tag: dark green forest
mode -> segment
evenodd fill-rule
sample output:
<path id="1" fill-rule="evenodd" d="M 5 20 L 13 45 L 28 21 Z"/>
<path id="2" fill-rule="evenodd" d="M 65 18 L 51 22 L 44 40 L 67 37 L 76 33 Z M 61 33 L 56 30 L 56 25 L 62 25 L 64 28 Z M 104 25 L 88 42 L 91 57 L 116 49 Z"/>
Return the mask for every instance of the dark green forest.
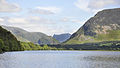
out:
<path id="1" fill-rule="evenodd" d="M 4 29 L 0 26 L 0 52 L 13 51 L 18 51 L 22 50 L 19 40 L 18 42 L 17 39 L 13 36 L 15 35 L 13 35 L 8 31 Z"/>

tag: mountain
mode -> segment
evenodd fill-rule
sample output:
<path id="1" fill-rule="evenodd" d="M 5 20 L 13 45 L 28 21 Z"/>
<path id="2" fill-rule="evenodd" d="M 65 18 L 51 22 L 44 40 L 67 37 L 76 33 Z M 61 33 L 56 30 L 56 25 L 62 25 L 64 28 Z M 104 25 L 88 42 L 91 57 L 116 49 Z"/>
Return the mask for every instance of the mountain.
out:
<path id="1" fill-rule="evenodd" d="M 12 51 L 18 51 L 19 50 L 20 51 L 21 50 L 21 46 L 19 41 L 17 40 L 15 36 L 10 33 L 12 32 L 10 32 L 5 29 L 3 29 L 0 25 L 0 54 L 1 52 Z"/>
<path id="2" fill-rule="evenodd" d="M 59 42 L 50 36 L 47 36 L 47 35 L 40 32 L 29 32 L 24 30 L 20 28 L 7 26 L 1 26 L 4 28 L 12 32 L 15 36 L 15 38 L 16 36 L 18 40 L 24 42 L 29 42 L 29 41 L 34 43 L 37 44 L 58 44 Z"/>
<path id="3" fill-rule="evenodd" d="M 96 42 L 111 41 L 119 41 L 120 39 L 120 8 L 116 8 L 114 9 L 108 9 L 100 11 L 93 17 L 91 18 L 86 22 L 85 23 L 78 31 L 73 34 L 72 35 L 69 40 L 68 40 L 64 43 L 69 44 L 78 44 L 87 43 L 91 42 L 89 43 Z"/>
<path id="4" fill-rule="evenodd" d="M 53 37 L 54 38 L 60 42 L 62 43 L 63 42 L 69 39 L 71 35 L 72 34 L 66 33 L 64 34 L 63 34 L 58 35 L 54 34 Z"/>

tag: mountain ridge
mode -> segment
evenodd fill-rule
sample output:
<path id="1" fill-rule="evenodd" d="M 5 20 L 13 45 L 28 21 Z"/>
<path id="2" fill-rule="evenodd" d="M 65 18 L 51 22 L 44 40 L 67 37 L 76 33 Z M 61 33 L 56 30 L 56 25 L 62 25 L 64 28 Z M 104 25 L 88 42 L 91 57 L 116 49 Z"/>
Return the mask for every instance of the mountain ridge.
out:
<path id="1" fill-rule="evenodd" d="M 106 9 L 99 12 L 93 17 L 92 17 L 86 22 L 85 23 L 78 31 L 73 34 L 72 35 L 69 40 L 68 40 L 64 43 L 69 44 L 79 44 L 89 42 L 94 42 L 109 41 L 119 41 L 120 39 L 120 8 L 116 8 L 114 9 Z"/>
<path id="2" fill-rule="evenodd" d="M 1 26 L 4 28 L 12 32 L 12 34 L 14 34 L 17 38 L 19 41 L 26 42 L 32 42 L 36 44 L 58 44 L 59 42 L 53 38 L 49 36 L 46 35 L 46 34 L 39 32 L 29 32 L 20 28 L 16 27 L 13 27 L 9 26 L 11 27 L 7 26 Z"/>

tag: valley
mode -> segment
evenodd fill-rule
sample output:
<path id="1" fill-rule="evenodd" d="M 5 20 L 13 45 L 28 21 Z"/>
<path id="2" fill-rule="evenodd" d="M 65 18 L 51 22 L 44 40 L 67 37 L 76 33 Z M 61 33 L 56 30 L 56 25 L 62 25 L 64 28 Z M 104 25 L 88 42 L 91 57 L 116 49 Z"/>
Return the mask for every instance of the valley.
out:
<path id="1" fill-rule="evenodd" d="M 0 43 L 2 46 L 0 51 L 2 52 L 8 51 L 31 50 L 118 50 L 119 52 L 120 48 L 120 23 L 120 9 L 118 8 L 114 9 L 109 9 L 98 12 L 95 16 L 91 18 L 76 32 L 71 35 L 69 34 L 54 35 L 53 37 L 51 36 L 47 36 L 46 34 L 39 32 L 29 32 L 20 28 L 7 26 L 2 26 L 1 29 L 1 34 L 0 32 L 1 39 Z M 12 35 L 14 39 L 12 39 L 8 36 L 6 36 L 10 34 L 11 37 Z M 15 43 L 13 40 L 15 39 L 16 41 Z M 5 31 L 6 31 L 6 33 L 2 32 Z M 11 42 L 13 41 L 13 43 Z M 17 47 L 19 48 L 16 48 Z"/>

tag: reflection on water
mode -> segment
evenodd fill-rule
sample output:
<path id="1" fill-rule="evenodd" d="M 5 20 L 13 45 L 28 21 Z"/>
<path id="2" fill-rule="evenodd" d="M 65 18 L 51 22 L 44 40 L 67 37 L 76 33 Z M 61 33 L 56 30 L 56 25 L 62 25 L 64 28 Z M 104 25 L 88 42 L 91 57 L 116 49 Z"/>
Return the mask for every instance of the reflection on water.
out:
<path id="1" fill-rule="evenodd" d="M 120 68 L 120 52 L 104 51 L 24 51 L 22 52 L 8 52 L 0 55 L 0 68 Z"/>

